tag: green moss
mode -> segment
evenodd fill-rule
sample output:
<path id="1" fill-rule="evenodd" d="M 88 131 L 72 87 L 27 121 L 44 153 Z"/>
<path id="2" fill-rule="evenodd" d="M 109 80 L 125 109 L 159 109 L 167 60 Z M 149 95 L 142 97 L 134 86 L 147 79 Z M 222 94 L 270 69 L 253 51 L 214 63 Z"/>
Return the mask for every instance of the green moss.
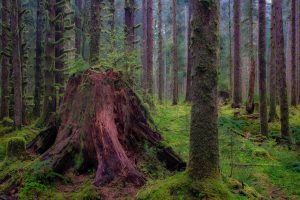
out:
<path id="1" fill-rule="evenodd" d="M 71 199 L 82 200 L 101 200 L 101 198 L 97 191 L 97 188 L 94 186 L 89 182 L 87 182 L 80 187 L 77 192 L 76 192 L 71 195 Z"/>
<path id="2" fill-rule="evenodd" d="M 186 172 L 182 173 L 179 173 L 174 176 L 168 178 L 164 180 L 161 180 L 148 183 L 137 195 L 137 199 L 142 200 L 153 200 L 162 199 L 166 200 L 189 199 L 200 199 L 204 198 L 209 199 L 232 199 L 232 196 L 229 191 L 227 187 L 219 180 L 212 179 L 210 180 L 206 180 L 199 182 L 194 181 L 188 176 Z"/>
<path id="3" fill-rule="evenodd" d="M 10 138 L 7 143 L 6 156 L 7 159 L 23 159 L 26 154 L 25 142 L 24 138 L 20 137 L 12 137 L 14 138 Z"/>

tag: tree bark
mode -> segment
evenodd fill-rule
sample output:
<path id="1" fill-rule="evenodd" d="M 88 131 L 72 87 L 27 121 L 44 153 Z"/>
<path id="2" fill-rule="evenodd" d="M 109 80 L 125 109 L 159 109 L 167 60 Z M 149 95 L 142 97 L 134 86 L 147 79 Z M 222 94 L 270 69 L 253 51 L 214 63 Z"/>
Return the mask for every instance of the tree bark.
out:
<path id="1" fill-rule="evenodd" d="M 145 95 L 147 93 L 147 89 L 148 85 L 147 81 L 147 0 L 143 0 L 142 3 L 142 28 L 143 34 L 142 38 L 143 44 L 143 53 L 142 57 L 143 73 L 143 79 L 142 84 Z"/>
<path id="2" fill-rule="evenodd" d="M 278 90 L 276 89 L 278 88 L 277 79 L 276 59 L 276 47 L 275 49 L 276 43 L 276 37 L 275 18 L 275 8 L 274 3 L 272 3 L 271 20 L 271 47 L 270 66 L 270 84 L 269 88 L 270 92 L 270 103 L 269 118 L 269 122 L 273 122 L 277 116 L 276 111 L 276 103 Z"/>
<path id="3" fill-rule="evenodd" d="M 172 83 L 173 89 L 172 87 L 173 93 L 172 104 L 175 105 L 179 104 L 178 103 L 178 67 L 177 48 L 177 19 L 176 21 L 177 13 L 177 4 L 176 0 L 172 0 L 172 38 L 173 40 L 172 51 L 173 77 L 173 85 Z"/>
<path id="4" fill-rule="evenodd" d="M 83 31 L 82 28 L 82 0 L 75 0 L 76 11 L 75 14 L 75 29 L 76 27 L 75 34 L 75 40 L 76 56 L 77 56 L 81 55 L 81 51 L 82 31 Z"/>
<path id="5" fill-rule="evenodd" d="M 36 23 L 36 46 L 35 53 L 36 51 L 35 68 L 35 84 L 34 99 L 34 103 L 33 114 L 35 117 L 39 117 L 41 112 L 42 84 L 42 66 L 44 49 L 43 48 L 43 42 L 42 42 L 44 38 L 43 36 L 44 26 L 44 0 L 37 0 L 37 7 L 36 18 L 37 16 Z"/>
<path id="6" fill-rule="evenodd" d="M 218 131 L 217 124 L 218 115 L 217 100 L 217 95 L 219 55 L 219 1 L 215 0 L 209 1 L 209 5 L 197 0 L 193 0 L 192 11 L 192 31 L 193 39 L 191 44 L 194 57 L 193 61 L 192 98 L 191 124 L 190 135 L 190 156 L 188 172 L 192 178 L 199 180 L 207 178 L 215 178 L 220 176 L 219 165 Z M 208 5 L 210 9 L 206 9 Z"/>
<path id="7" fill-rule="evenodd" d="M 188 25 L 187 36 L 187 69 L 186 91 L 186 97 L 185 101 L 187 102 L 191 102 L 191 87 L 192 81 L 191 83 L 192 76 L 191 78 L 192 68 L 192 57 L 191 40 L 191 22 L 192 9 L 190 3 L 188 6 L 188 22 L 187 27 Z"/>
<path id="8" fill-rule="evenodd" d="M 241 4 L 240 0 L 234 0 L 234 39 L 235 37 L 234 46 L 234 72 L 233 99 L 233 103 L 232 107 L 237 108 L 241 107 L 242 105 L 242 91 L 241 72 L 241 58 L 240 47 L 241 49 L 240 41 L 241 43 L 240 34 L 240 18 Z"/>
<path id="9" fill-rule="evenodd" d="M 249 11 L 248 15 L 249 19 L 249 50 L 250 66 L 249 83 L 248 96 L 247 105 L 246 109 L 248 114 L 252 114 L 254 111 L 254 94 L 256 75 L 256 66 L 254 52 L 254 46 L 253 27 L 253 0 L 249 0 Z"/>
<path id="10" fill-rule="evenodd" d="M 163 44 L 162 25 L 162 0 L 158 0 L 158 69 L 158 80 L 158 97 L 160 102 L 164 101 L 163 100 L 164 86 L 164 76 L 163 78 L 164 72 L 162 71 L 164 71 L 163 52 Z"/>
<path id="11" fill-rule="evenodd" d="M 291 3 L 292 16 L 291 21 L 292 30 L 291 31 L 291 41 L 292 39 L 291 46 L 291 104 L 292 106 L 296 106 L 297 104 L 297 91 L 296 70 L 296 30 L 296 0 L 292 0 Z"/>
<path id="12" fill-rule="evenodd" d="M 147 91 L 151 96 L 153 93 L 153 0 L 147 0 L 147 58 Z"/>
<path id="13" fill-rule="evenodd" d="M 228 25 L 229 33 L 229 53 L 228 58 L 229 74 L 229 82 L 230 94 L 232 97 L 233 93 L 233 75 L 234 71 L 233 68 L 232 53 L 232 21 L 231 17 L 232 13 L 231 8 L 231 0 L 228 0 L 228 11 L 229 21 Z"/>
<path id="14" fill-rule="evenodd" d="M 90 44 L 90 63 L 93 65 L 97 64 L 99 60 L 100 46 L 100 41 L 101 23 L 100 16 L 101 6 L 102 0 L 91 0 L 91 18 L 90 35 L 91 39 Z"/>
<path id="15" fill-rule="evenodd" d="M 280 116 L 281 126 L 281 136 L 286 139 L 290 140 L 289 129 L 289 115 L 288 98 L 287 93 L 286 72 L 286 66 L 284 48 L 283 22 L 282 15 L 282 0 L 274 0 L 275 4 L 275 12 L 276 18 L 275 16 L 276 32 L 276 66 L 278 70 L 278 77 L 280 85 L 279 93 L 280 101 L 280 110 L 281 118 Z"/>
<path id="16" fill-rule="evenodd" d="M 51 117 L 55 114 L 56 110 L 56 99 L 55 80 L 55 76 L 54 72 L 55 66 L 55 16 L 56 18 L 55 8 L 56 0 L 49 0 L 47 8 L 48 12 L 48 20 L 47 18 L 48 27 L 46 33 L 45 59 L 44 79 L 45 79 L 43 107 L 43 111 L 41 119 L 41 125 L 49 125 L 47 124 L 51 122 Z"/>
<path id="17" fill-rule="evenodd" d="M 12 33 L 12 63 L 14 82 L 14 123 L 17 128 L 21 128 L 22 124 L 22 118 L 23 114 L 22 105 L 23 107 L 22 98 L 22 79 L 21 66 L 20 43 L 21 45 L 20 38 L 20 32 L 19 17 L 19 13 L 20 9 L 18 0 L 13 0 L 12 3 L 11 27 Z"/>
<path id="18" fill-rule="evenodd" d="M 260 108 L 260 116 L 261 130 L 261 134 L 267 136 L 268 134 L 268 127 L 267 110 L 266 89 L 266 0 L 259 0 L 259 20 L 258 41 L 258 57 L 259 79 L 259 86 Z"/>
<path id="19" fill-rule="evenodd" d="M 0 119 L 2 119 L 9 116 L 9 79 L 10 59 L 11 53 L 10 38 L 9 40 L 10 34 L 10 5 L 10 1 L 2 1 L 2 54 L 1 83 L 1 112 Z"/>
<path id="20" fill-rule="evenodd" d="M 298 104 L 300 103 L 300 1 L 298 1 L 297 8 L 297 22 L 296 24 L 298 29 L 297 30 L 297 34 L 298 32 L 297 36 L 298 52 L 297 59 L 298 73 L 297 71 L 298 77 Z"/>

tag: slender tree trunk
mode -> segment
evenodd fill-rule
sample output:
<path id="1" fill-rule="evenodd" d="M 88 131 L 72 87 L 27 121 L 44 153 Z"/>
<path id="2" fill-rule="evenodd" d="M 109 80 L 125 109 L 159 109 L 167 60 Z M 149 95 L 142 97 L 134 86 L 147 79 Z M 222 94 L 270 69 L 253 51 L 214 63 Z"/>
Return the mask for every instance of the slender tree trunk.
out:
<path id="1" fill-rule="evenodd" d="M 55 41 L 55 19 L 56 15 L 55 12 L 55 8 L 56 0 L 48 0 L 48 7 L 47 5 L 48 13 L 48 20 L 47 18 L 48 24 L 46 34 L 45 58 L 45 67 L 44 71 L 45 87 L 44 91 L 43 110 L 41 121 L 42 126 L 43 125 L 47 125 L 51 120 L 51 116 L 56 113 L 56 99 L 55 80 L 55 76 L 54 72 L 55 66 L 55 46 L 53 41 Z"/>
<path id="2" fill-rule="evenodd" d="M 194 36 L 191 44 L 194 57 L 193 63 L 192 98 L 191 124 L 190 137 L 190 157 L 188 170 L 191 177 L 198 180 L 209 178 L 215 178 L 220 176 L 219 166 L 218 129 L 217 125 L 218 113 L 217 102 L 218 94 L 217 90 L 219 57 L 219 1 L 215 0 L 210 0 L 210 9 L 207 9 L 206 5 L 197 0 L 193 0 L 192 13 L 192 35 Z"/>
<path id="3" fill-rule="evenodd" d="M 158 74 L 159 81 L 158 86 L 158 97 L 160 102 L 162 102 L 163 98 L 164 88 L 164 80 L 163 76 L 164 72 L 163 73 L 164 68 L 163 55 L 163 43 L 162 26 L 162 0 L 158 0 L 158 69 L 159 73 Z"/>
<path id="4" fill-rule="evenodd" d="M 298 105 L 300 102 L 300 1 L 298 1 L 297 8 L 297 29 L 298 27 L 297 31 L 298 35 L 297 36 L 298 52 L 297 58 L 298 74 L 297 72 L 298 76 L 298 96 L 297 94 L 298 98 Z"/>
<path id="5" fill-rule="evenodd" d="M 111 17 L 109 23 L 111 31 L 111 41 L 112 39 L 111 46 L 111 52 L 113 52 L 115 48 L 116 44 L 115 26 L 116 9 L 115 8 L 115 0 L 111 0 L 110 3 L 111 3 L 110 8 Z"/>
<path id="6" fill-rule="evenodd" d="M 290 140 L 289 131 L 289 115 L 288 98 L 287 93 L 286 72 L 286 66 L 284 48 L 283 22 L 282 13 L 282 0 L 274 0 L 275 4 L 275 12 L 276 18 L 275 16 L 276 32 L 276 66 L 278 70 L 278 77 L 280 85 L 279 94 L 280 100 L 281 128 L 281 133 L 282 137 L 287 139 Z"/>
<path id="7" fill-rule="evenodd" d="M 240 0 L 234 0 L 234 36 L 235 40 L 234 45 L 234 79 L 233 98 L 233 105 L 231 105 L 235 108 L 238 108 L 242 106 L 242 91 L 241 72 L 241 58 L 240 47 L 241 49 L 240 41 L 241 43 L 240 34 L 240 18 L 241 4 Z"/>
<path id="8" fill-rule="evenodd" d="M 233 66 L 232 57 L 233 59 L 232 54 L 232 24 L 231 19 L 232 21 L 231 17 L 232 13 L 231 8 L 231 0 L 229 0 L 228 3 L 228 11 L 229 21 L 228 25 L 229 31 L 229 53 L 228 58 L 229 74 L 229 80 L 230 78 L 229 82 L 230 94 L 233 95 L 233 72 L 234 74 Z"/>
<path id="9" fill-rule="evenodd" d="M 81 55 L 81 50 L 82 30 L 83 32 L 82 27 L 82 0 L 75 0 L 76 11 L 75 14 L 75 29 L 76 27 L 75 34 L 75 40 L 76 56 Z"/>
<path id="10" fill-rule="evenodd" d="M 275 49 L 276 43 L 276 37 L 275 18 L 275 8 L 274 3 L 272 3 L 271 20 L 271 47 L 270 66 L 270 84 L 269 88 L 270 92 L 270 103 L 269 118 L 269 122 L 273 122 L 277 116 L 276 111 L 276 103 L 278 90 L 277 89 L 278 87 L 277 82 L 277 78 L 276 59 L 276 47 Z"/>
<path id="11" fill-rule="evenodd" d="M 34 103 L 33 114 L 36 118 L 40 116 L 41 108 L 42 78 L 42 63 L 43 59 L 42 57 L 44 52 L 43 45 L 42 40 L 43 42 L 44 20 L 44 0 L 37 0 L 37 11 L 36 16 L 37 14 L 36 25 L 36 48 L 35 53 L 36 51 L 35 70 L 35 82 Z"/>
<path id="12" fill-rule="evenodd" d="M 154 94 L 153 93 L 153 0 L 147 0 L 147 90 L 150 95 Z"/>
<path id="13" fill-rule="evenodd" d="M 148 84 L 147 81 L 148 81 L 147 76 L 147 48 L 147 28 L 148 24 L 147 23 L 147 0 L 143 0 L 142 3 L 142 27 L 143 35 L 142 39 L 143 43 L 143 54 L 142 58 L 143 70 L 143 79 L 142 84 L 144 92 L 145 93 L 147 93 Z"/>
<path id="14" fill-rule="evenodd" d="M 9 79 L 10 61 L 11 53 L 10 38 L 9 40 L 10 34 L 10 1 L 4 1 L 6 0 L 2 1 L 2 53 L 1 84 L 1 112 L 0 119 L 2 119 L 9 116 Z"/>
<path id="15" fill-rule="evenodd" d="M 191 24 L 190 19 L 191 21 L 192 9 L 190 3 L 188 6 L 188 13 L 187 34 L 187 69 L 186 92 L 186 97 L 185 101 L 187 102 L 191 102 L 191 87 L 192 81 L 191 83 L 192 76 L 191 78 L 192 68 L 192 57 L 191 40 Z"/>
<path id="16" fill-rule="evenodd" d="M 100 41 L 101 23 L 100 16 L 101 6 L 102 0 L 91 0 L 91 18 L 90 35 L 91 39 L 90 44 L 90 63 L 93 65 L 97 64 L 99 60 L 100 46 Z"/>
<path id="17" fill-rule="evenodd" d="M 249 82 L 248 97 L 246 111 L 247 109 L 248 114 L 252 114 L 254 111 L 254 91 L 255 87 L 256 71 L 256 66 L 254 52 L 254 47 L 253 28 L 253 0 L 249 0 L 249 11 L 248 15 L 249 19 L 249 49 L 250 67 Z"/>
<path id="18" fill-rule="evenodd" d="M 173 97 L 172 102 L 173 100 L 173 105 L 177 105 L 178 103 L 178 67 L 177 48 L 177 19 L 176 21 L 177 14 L 176 16 L 177 10 L 177 4 L 176 0 L 172 0 L 172 34 L 173 42 L 172 51 L 173 77 L 173 89 L 172 87 L 173 93 Z"/>
<path id="19" fill-rule="evenodd" d="M 22 124 L 22 105 L 23 107 L 22 100 L 22 80 L 21 65 L 20 44 L 21 44 L 20 40 L 20 36 L 19 13 L 19 9 L 20 9 L 18 0 L 13 0 L 12 3 L 12 14 L 11 18 L 12 38 L 12 65 L 13 69 L 14 85 L 14 123 L 17 128 L 21 128 Z"/>
<path id="20" fill-rule="evenodd" d="M 261 130 L 261 134 L 267 136 L 268 134 L 268 127 L 267 110 L 266 89 L 266 0 L 259 0 L 259 20 L 258 41 L 258 57 L 259 79 L 259 86 L 260 108 L 260 116 Z"/>
<path id="21" fill-rule="evenodd" d="M 297 91 L 296 70 L 296 0 L 292 0 L 291 3 L 292 16 L 291 23 L 292 28 L 291 35 L 291 41 L 292 39 L 291 46 L 291 80 L 291 104 L 292 106 L 296 106 L 297 104 Z"/>

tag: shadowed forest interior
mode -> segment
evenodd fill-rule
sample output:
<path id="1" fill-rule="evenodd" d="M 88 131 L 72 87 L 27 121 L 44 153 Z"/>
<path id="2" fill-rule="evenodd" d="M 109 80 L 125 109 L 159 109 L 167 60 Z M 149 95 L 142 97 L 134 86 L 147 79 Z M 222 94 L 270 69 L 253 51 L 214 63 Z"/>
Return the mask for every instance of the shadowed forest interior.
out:
<path id="1" fill-rule="evenodd" d="M 115 200 L 119 199 L 156 200 L 231 200 L 257 199 L 300 200 L 300 0 L 86 0 L 0 0 L 0 28 L 1 38 L 0 77 L 0 200 Z"/>

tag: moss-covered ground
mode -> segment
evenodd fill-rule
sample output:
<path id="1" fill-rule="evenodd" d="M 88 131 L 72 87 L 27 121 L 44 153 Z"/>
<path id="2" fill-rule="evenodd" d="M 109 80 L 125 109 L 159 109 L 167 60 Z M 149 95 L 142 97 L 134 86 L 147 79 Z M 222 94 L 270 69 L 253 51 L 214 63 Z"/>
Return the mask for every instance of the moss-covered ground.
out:
<path id="1" fill-rule="evenodd" d="M 291 130 L 293 145 L 277 144 L 280 127 L 279 120 L 269 124 L 270 132 L 270 139 L 265 139 L 259 135 L 259 120 L 256 113 L 250 116 L 246 115 L 243 109 L 239 110 L 234 110 L 228 106 L 220 107 L 219 118 L 220 151 L 221 159 L 220 165 L 222 176 L 221 180 L 208 180 L 198 183 L 191 180 L 186 172 L 172 174 L 167 172 L 158 164 L 152 161 L 139 164 L 140 171 L 148 175 L 149 182 L 137 193 L 137 199 L 169 200 L 188 199 L 300 199 L 300 147 L 296 145 L 300 140 L 300 108 L 291 108 L 290 117 Z M 0 129 L 0 197 L 17 184 L 19 189 L 15 192 L 19 199 L 29 200 L 35 197 L 39 199 L 73 199 L 77 200 L 101 199 L 96 189 L 92 184 L 92 173 L 81 180 L 74 182 L 69 177 L 58 174 L 49 169 L 47 162 L 40 162 L 37 157 L 28 153 L 16 160 L 7 156 L 6 150 L 8 142 L 15 138 L 24 139 L 27 143 L 40 131 L 33 126 L 29 126 L 17 131 L 8 126 L 1 124 Z M 154 127 L 165 137 L 164 144 L 171 147 L 188 162 L 190 110 L 190 105 L 184 103 L 174 107 L 168 103 L 161 105 L 157 104 L 151 113 L 154 123 Z M 146 145 L 145 153 L 151 155 L 156 153 Z"/>

